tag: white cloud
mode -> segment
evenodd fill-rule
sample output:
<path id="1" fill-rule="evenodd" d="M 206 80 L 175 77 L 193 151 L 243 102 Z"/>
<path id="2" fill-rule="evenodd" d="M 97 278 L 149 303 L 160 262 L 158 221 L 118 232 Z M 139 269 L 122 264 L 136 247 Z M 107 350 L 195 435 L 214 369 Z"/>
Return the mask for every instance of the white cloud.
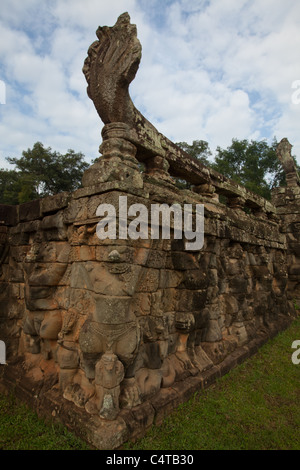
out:
<path id="1" fill-rule="evenodd" d="M 84 2 L 81 0 L 61 0 L 56 2 L 53 13 L 56 17 L 60 25 L 67 25 L 72 28 L 77 26 L 85 29 L 96 28 L 100 25 L 105 25 L 112 26 L 115 22 L 118 16 L 124 12 L 134 10 L 136 9 L 136 0 L 112 0 L 108 1 L 90 0 L 85 0 Z"/>
<path id="2" fill-rule="evenodd" d="M 151 61 L 145 63 L 142 74 L 133 85 L 138 100 L 152 119 L 156 119 L 167 134 L 176 140 L 177 134 L 182 141 L 202 138 L 208 140 L 211 147 L 230 145 L 232 138 L 267 139 L 271 142 L 274 136 L 279 140 L 286 135 L 294 145 L 294 150 L 300 163 L 300 136 L 296 130 L 299 125 L 300 105 L 291 112 L 290 106 L 292 81 L 300 77 L 300 65 L 296 60 L 300 46 L 300 36 L 297 31 L 300 18 L 300 10 L 295 0 L 255 1 L 216 0 L 212 2 L 179 0 L 171 5 L 162 28 L 154 32 L 150 42 L 144 45 L 145 55 L 151 56 Z M 245 101 L 237 107 L 237 89 Z M 160 43 L 159 61 L 153 50 Z M 198 133 L 191 137 L 192 131 Z"/>
<path id="3" fill-rule="evenodd" d="M 207 140 L 212 150 L 230 145 L 232 138 L 266 139 L 288 137 L 300 163 L 300 137 L 299 133 L 300 105 L 291 103 L 292 83 L 300 77 L 300 64 L 297 60 L 300 48 L 300 36 L 298 32 L 300 20 L 300 10 L 296 0 L 239 0 L 163 0 L 111 0 L 107 2 L 96 0 L 47 0 L 43 2 L 36 0 L 2 0 L 0 28 L 0 77 L 7 85 L 6 105 L 0 105 L 0 166 L 7 166 L 4 156 L 20 156 L 22 151 L 38 140 L 62 153 L 70 148 L 85 153 L 88 161 L 98 156 L 102 124 L 86 91 L 86 84 L 82 69 L 89 45 L 96 39 L 95 31 L 99 25 L 112 26 L 121 13 L 128 10 L 132 23 L 136 23 L 143 52 L 140 68 L 130 88 L 130 92 L 136 106 L 159 130 L 174 141 Z"/>

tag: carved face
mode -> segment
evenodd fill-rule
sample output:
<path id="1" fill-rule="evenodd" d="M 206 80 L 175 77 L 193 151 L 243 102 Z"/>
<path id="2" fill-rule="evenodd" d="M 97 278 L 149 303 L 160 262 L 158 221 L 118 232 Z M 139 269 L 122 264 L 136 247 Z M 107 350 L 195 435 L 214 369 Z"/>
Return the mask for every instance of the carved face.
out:
<path id="1" fill-rule="evenodd" d="M 113 370 L 115 367 L 117 359 L 117 357 L 115 354 L 111 353 L 105 353 L 102 357 L 103 364 L 106 370 L 109 371 Z"/>

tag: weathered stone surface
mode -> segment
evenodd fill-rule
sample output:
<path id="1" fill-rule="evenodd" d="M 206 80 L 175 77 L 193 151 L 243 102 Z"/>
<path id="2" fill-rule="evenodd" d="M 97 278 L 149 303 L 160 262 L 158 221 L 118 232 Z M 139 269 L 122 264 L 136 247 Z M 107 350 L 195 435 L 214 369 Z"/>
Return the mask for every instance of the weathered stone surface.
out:
<path id="1" fill-rule="evenodd" d="M 136 147 L 132 144 L 124 139 L 110 138 L 103 142 L 100 148 L 103 156 L 99 161 L 94 164 L 84 172 L 82 183 L 84 187 L 92 186 L 99 183 L 105 183 L 111 181 L 118 181 L 128 183 L 133 187 L 139 189 L 143 188 L 143 179 L 138 168 L 138 162 L 135 158 L 136 151 Z"/>
<path id="2" fill-rule="evenodd" d="M 39 334 L 42 339 L 56 340 L 58 339 L 58 335 L 61 330 L 62 326 L 62 318 L 61 311 L 57 310 L 59 311 L 54 311 L 46 312 L 46 313 L 42 321 L 40 329 Z"/>
<path id="3" fill-rule="evenodd" d="M 53 196 L 49 196 L 42 199 L 40 205 L 40 209 L 42 214 L 51 213 L 55 212 L 68 206 L 68 203 L 71 197 L 71 194 L 67 192 L 63 192 Z"/>
<path id="4" fill-rule="evenodd" d="M 4 224 L 7 226 L 13 226 L 17 224 L 18 220 L 18 210 L 17 212 L 18 207 L 9 205 L 0 204 L 0 224 Z"/>
<path id="5" fill-rule="evenodd" d="M 3 217 L 0 228 L 0 322 L 2 338 L 7 345 L 7 367 L 0 370 L 3 389 L 14 388 L 22 399 L 26 399 L 41 412 L 60 419 L 76 432 L 84 431 L 84 438 L 100 449 L 117 448 L 127 440 L 143 434 L 154 421 L 159 423 L 167 413 L 193 393 L 206 387 L 258 349 L 269 338 L 288 325 L 293 318 L 295 301 L 300 304 L 300 188 L 295 178 L 288 178 L 287 188 L 275 189 L 273 203 L 267 201 L 193 160 L 157 131 L 134 107 L 128 93 L 128 86 L 138 69 L 141 48 L 127 14 L 121 16 L 113 28 L 98 28 L 98 40 L 91 46 L 84 70 L 88 83 L 88 92 L 105 124 L 102 133 L 101 157 L 85 174 L 82 187 L 73 194 L 64 193 L 10 209 L 6 206 L 0 210 Z M 127 196 L 128 206 L 141 203 L 149 211 L 152 204 L 205 204 L 204 245 L 199 251 L 186 251 L 184 239 L 175 239 L 172 229 L 170 239 L 151 239 L 150 218 L 148 222 L 148 238 L 134 240 L 129 237 L 103 240 L 96 234 L 100 218 L 96 212 L 100 204 L 113 204 L 119 217 L 119 196 Z M 193 191 L 177 189 L 172 178 L 180 176 L 196 186 Z M 219 194 L 229 199 L 225 204 L 219 202 Z M 138 167 L 138 162 L 145 162 L 145 173 Z"/>
<path id="6" fill-rule="evenodd" d="M 300 184 L 300 179 L 298 174 L 296 165 L 291 155 L 292 146 L 287 139 L 288 138 L 283 138 L 277 146 L 276 151 L 278 157 L 283 167 L 286 174 L 287 186 L 296 186 Z"/>
<path id="7" fill-rule="evenodd" d="M 39 218 L 40 216 L 40 201 L 38 198 L 37 200 L 22 204 L 19 207 L 19 219 L 21 222 L 34 220 Z"/>

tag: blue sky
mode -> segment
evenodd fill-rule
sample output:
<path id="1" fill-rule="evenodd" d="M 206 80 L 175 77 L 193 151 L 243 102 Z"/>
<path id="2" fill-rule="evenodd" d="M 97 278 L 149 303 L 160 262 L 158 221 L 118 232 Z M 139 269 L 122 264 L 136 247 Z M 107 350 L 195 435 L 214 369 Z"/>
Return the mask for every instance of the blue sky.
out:
<path id="1" fill-rule="evenodd" d="M 1 0 L 0 25 L 0 83 L 5 85 L 5 104 L 0 87 L 0 167 L 10 168 L 4 157 L 20 157 L 22 152 L 38 141 L 64 154 L 70 148 L 84 153 L 88 162 L 97 157 L 103 125 L 86 93 L 86 82 L 81 69 L 89 46 L 96 38 L 95 31 L 99 25 L 113 25 L 121 13 L 128 11 L 137 28 L 142 47 L 142 61 L 136 77 L 129 90 L 135 105 L 162 133 L 175 142 L 202 139 L 208 142 L 213 153 L 217 146 L 224 148 L 231 144 L 232 138 L 266 140 L 271 143 L 275 135 L 278 140 L 286 136 L 293 146 L 293 152 L 300 164 L 300 92 L 296 97 L 293 84 L 300 79 L 300 0 L 49 0 Z"/>

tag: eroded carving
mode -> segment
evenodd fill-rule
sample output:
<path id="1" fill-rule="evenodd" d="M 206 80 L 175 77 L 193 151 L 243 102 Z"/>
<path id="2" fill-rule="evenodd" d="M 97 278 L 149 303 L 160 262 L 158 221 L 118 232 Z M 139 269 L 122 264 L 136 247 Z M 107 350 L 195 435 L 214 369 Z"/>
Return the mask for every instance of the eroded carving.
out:
<path id="1" fill-rule="evenodd" d="M 300 180 L 295 162 L 291 154 L 292 145 L 289 142 L 287 138 L 283 138 L 277 146 L 276 151 L 277 156 L 281 163 L 286 174 L 286 178 L 288 186 L 293 186 L 300 185 Z"/>

